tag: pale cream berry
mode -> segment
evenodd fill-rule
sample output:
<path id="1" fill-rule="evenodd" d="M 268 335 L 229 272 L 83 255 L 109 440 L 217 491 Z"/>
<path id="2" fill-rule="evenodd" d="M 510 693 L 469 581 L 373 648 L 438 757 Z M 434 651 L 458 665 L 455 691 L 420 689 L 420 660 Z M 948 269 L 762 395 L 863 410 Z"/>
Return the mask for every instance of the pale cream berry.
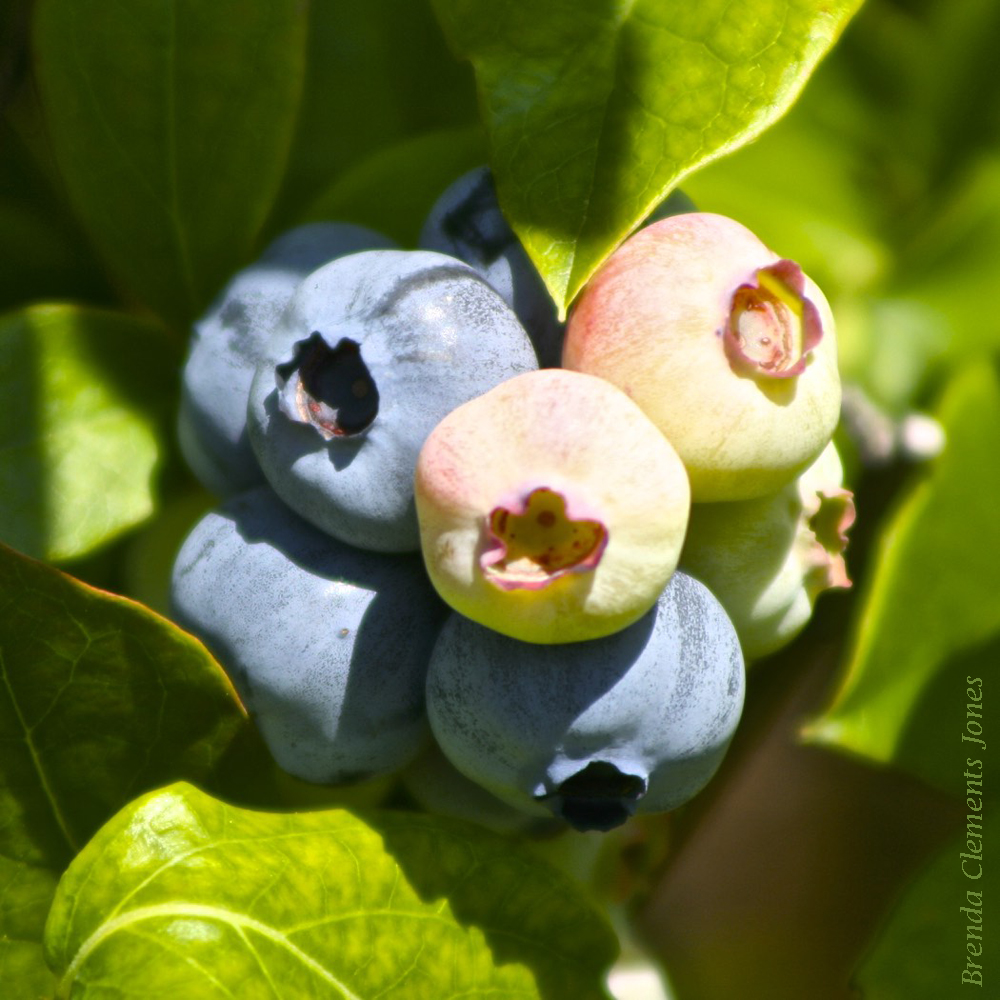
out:
<path id="1" fill-rule="evenodd" d="M 802 476 L 772 496 L 743 501 L 693 505 L 680 566 L 707 586 L 717 597 L 735 625 L 747 661 L 775 652 L 793 639 L 809 620 L 818 595 L 827 589 L 851 586 L 843 554 L 847 544 L 847 532 L 856 517 L 852 493 L 843 487 L 843 469 L 833 442 Z"/>
<path id="2" fill-rule="evenodd" d="M 568 319 L 563 354 L 564 367 L 606 378 L 635 400 L 673 445 L 687 467 L 695 502 L 747 499 L 772 493 L 804 471 L 828 443 L 839 418 L 840 391 L 833 317 L 824 295 L 794 262 L 778 257 L 747 229 L 731 219 L 705 212 L 674 216 L 648 226 L 626 241 L 605 263 L 583 290 Z"/>
<path id="3" fill-rule="evenodd" d="M 489 628 L 523 640 L 541 643 L 571 642 L 611 634 L 634 622 L 653 606 L 677 565 L 687 523 L 691 497 L 684 467 L 673 448 L 633 402 L 606 380 L 553 368 L 522 374 L 450 412 L 427 438 L 416 465 L 415 492 L 423 555 L 431 579 L 441 596 L 459 612 Z"/>

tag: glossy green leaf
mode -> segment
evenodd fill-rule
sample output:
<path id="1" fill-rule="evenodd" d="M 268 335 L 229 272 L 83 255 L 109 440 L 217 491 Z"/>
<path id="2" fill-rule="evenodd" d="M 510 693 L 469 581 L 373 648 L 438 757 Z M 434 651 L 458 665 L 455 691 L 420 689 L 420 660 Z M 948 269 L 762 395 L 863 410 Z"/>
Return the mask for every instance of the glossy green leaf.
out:
<path id="1" fill-rule="evenodd" d="M 988 812 L 983 818 L 970 809 L 964 830 L 943 848 L 900 897 L 853 979 L 863 996 L 879 1000 L 936 1000 L 982 994 L 993 987 L 1000 958 L 1000 936 L 993 932 L 992 901 L 1000 892 L 1000 868 L 989 857 L 989 848 L 983 845 L 982 831 L 996 829 L 1000 811 Z"/>
<path id="2" fill-rule="evenodd" d="M 434 202 L 455 179 L 486 160 L 485 144 L 479 128 L 432 132 L 388 146 L 364 159 L 355 167 L 342 174 L 310 207 L 302 221 L 339 220 L 366 225 L 394 239 L 404 248 L 416 246 L 423 223 Z"/>
<path id="3" fill-rule="evenodd" d="M 6 416 L 0 428 L 0 538 L 23 552 L 47 559 L 69 559 L 83 554 L 149 516 L 153 509 L 152 478 L 160 457 L 169 401 L 174 397 L 178 366 L 176 354 L 157 325 L 109 311 L 57 305 L 32 307 L 0 318 L 0 406 Z"/>
<path id="4" fill-rule="evenodd" d="M 304 73 L 305 6 L 297 0 L 266 0 L 248 5 L 237 0 L 134 0 L 126 8 L 96 0 L 38 0 L 35 21 L 36 72 L 48 129 L 72 203 L 111 274 L 125 291 L 173 322 L 184 324 L 197 314 L 228 276 L 248 259 L 282 180 Z"/>
<path id="5" fill-rule="evenodd" d="M 63 227 L 60 220 L 38 211 L 37 207 L 17 197 L 5 197 L 0 193 L 0 311 L 24 305 L 33 300 L 92 296 L 103 301 L 108 297 L 99 270 L 93 267 L 88 248 Z"/>
<path id="6" fill-rule="evenodd" d="M 861 0 L 711 0 L 697 4 L 675 0 L 608 0 L 588 5 L 510 0 L 492 5 L 489 19 L 474 0 L 435 0 L 435 8 L 456 50 L 473 62 L 502 206 L 563 310 L 598 265 L 679 181 L 701 165 L 755 137 L 786 110 L 823 54 L 828 50 Z"/>
<path id="7" fill-rule="evenodd" d="M 346 170 L 351 170 L 381 149 L 430 131 L 471 127 L 477 122 L 474 81 L 467 65 L 457 60 L 449 51 L 427 0 L 366 0 L 362 3 L 321 2 L 310 3 L 306 76 L 300 112 L 281 201 L 280 219 L 294 218 Z"/>
<path id="8" fill-rule="evenodd" d="M 469 825 L 408 813 L 374 813 L 361 816 L 342 810 L 291 814 L 247 812 L 227 805 L 180 783 L 130 805 L 105 826 L 70 867 L 59 886 L 46 931 L 46 954 L 61 981 L 59 995 L 87 998 L 140 993 L 145 1000 L 234 996 L 255 988 L 253 995 L 392 1000 L 476 996 L 557 1000 L 606 997 L 600 981 L 617 948 L 609 925 L 587 900 L 581 887 L 512 841 Z"/>
<path id="9" fill-rule="evenodd" d="M 968 367 L 953 378 L 943 397 L 938 415 L 947 436 L 947 447 L 925 479 L 916 485 L 882 531 L 875 572 L 857 612 L 855 641 L 846 674 L 831 706 L 806 729 L 808 738 L 907 768 L 943 788 L 952 790 L 967 755 L 976 756 L 977 744 L 964 736 L 980 737 L 982 699 L 989 699 L 1000 662 L 1000 524 L 995 510 L 1000 487 L 1000 371 L 986 360 Z"/>

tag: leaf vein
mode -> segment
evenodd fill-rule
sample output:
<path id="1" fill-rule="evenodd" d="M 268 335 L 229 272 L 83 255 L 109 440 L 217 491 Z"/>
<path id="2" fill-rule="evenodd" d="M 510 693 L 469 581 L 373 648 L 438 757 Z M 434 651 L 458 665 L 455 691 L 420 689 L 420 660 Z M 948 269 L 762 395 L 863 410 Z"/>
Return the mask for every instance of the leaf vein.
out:
<path id="1" fill-rule="evenodd" d="M 0 673 L 7 691 L 11 706 L 24 733 L 24 742 L 29 752 L 34 769 L 38 776 L 41 787 L 50 806 L 55 820 L 72 854 L 78 853 L 79 847 L 70 830 L 68 822 L 62 811 L 42 763 L 32 735 L 32 730 L 25 719 L 11 683 L 2 649 L 0 649 Z"/>
<path id="2" fill-rule="evenodd" d="M 67 996 L 77 971 L 93 951 L 115 933 L 133 929 L 135 925 L 145 921 L 166 917 L 202 919 L 218 921 L 229 925 L 242 935 L 249 930 L 261 935 L 285 950 L 326 983 L 342 992 L 344 1000 L 363 1000 L 310 955 L 290 941 L 285 934 L 257 920 L 224 908 L 193 904 L 166 903 L 133 909 L 103 924 L 84 941 L 74 956 L 60 985 L 60 992 Z"/>

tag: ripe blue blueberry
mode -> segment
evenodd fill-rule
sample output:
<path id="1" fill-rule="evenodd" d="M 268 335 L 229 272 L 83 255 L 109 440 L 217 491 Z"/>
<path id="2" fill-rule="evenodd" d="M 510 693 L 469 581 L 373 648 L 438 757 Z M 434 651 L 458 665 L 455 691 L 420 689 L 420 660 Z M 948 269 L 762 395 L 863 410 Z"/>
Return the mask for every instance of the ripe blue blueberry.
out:
<path id="1" fill-rule="evenodd" d="M 676 572 L 654 608 L 638 622 L 611 636 L 583 642 L 552 645 L 526 643 L 499 634 L 455 613 L 448 619 L 434 648 L 427 683 L 427 709 L 436 740 L 455 767 L 499 797 L 535 814 L 554 813 L 579 830 L 610 830 L 633 814 L 668 811 L 688 800 L 706 784 L 720 764 L 740 717 L 744 694 L 744 665 L 735 631 L 720 604 L 704 586 L 682 572 Z"/>
<path id="2" fill-rule="evenodd" d="M 543 367 L 558 367 L 560 363 L 562 330 L 555 305 L 544 283 L 516 235 L 501 212 L 491 170 L 484 166 L 464 174 L 449 186 L 433 206 L 421 231 L 420 246 L 453 256 L 470 264 L 497 290 L 514 311 L 531 337 Z"/>
<path id="3" fill-rule="evenodd" d="M 325 532 L 357 546 L 382 551 L 414 551 L 420 546 L 412 484 L 416 459 L 426 436 L 447 413 L 505 380 L 537 367 L 537 358 L 526 333 L 500 296 L 467 264 L 431 251 L 385 251 L 352 254 L 319 268 L 300 283 L 269 348 L 278 363 L 268 360 L 259 365 L 251 387 L 247 416 L 252 445 L 269 483 L 288 505 Z"/>
<path id="4" fill-rule="evenodd" d="M 181 449 L 191 469 L 206 488 L 220 496 L 227 496 L 264 481 L 246 433 L 246 403 L 255 367 L 265 353 L 266 345 L 298 283 L 318 266 L 346 253 L 394 246 L 391 240 L 373 231 L 352 224 L 320 222 L 294 228 L 271 243 L 256 262 L 237 273 L 194 327 L 188 358 L 184 366 L 178 428 Z"/>
<path id="5" fill-rule="evenodd" d="M 435 202 L 423 225 L 419 242 L 421 247 L 451 255 L 470 264 L 498 291 L 515 312 L 533 341 L 542 367 L 560 367 L 564 324 L 559 322 L 556 306 L 536 268 L 500 209 L 494 178 L 488 166 L 482 166 L 466 173 L 454 181 Z M 645 224 L 673 215 L 695 211 L 694 203 L 681 190 L 674 190 L 650 215 Z"/>
<path id="6" fill-rule="evenodd" d="M 206 643 L 227 671 L 279 766 L 306 781 L 334 784 L 394 771 L 408 763 L 425 744 L 428 733 L 424 704 L 425 677 L 431 649 L 445 611 L 424 574 L 419 557 L 366 553 L 334 540 L 300 520 L 265 485 L 239 495 L 202 519 L 186 539 L 175 562 L 171 594 L 176 620 Z"/>

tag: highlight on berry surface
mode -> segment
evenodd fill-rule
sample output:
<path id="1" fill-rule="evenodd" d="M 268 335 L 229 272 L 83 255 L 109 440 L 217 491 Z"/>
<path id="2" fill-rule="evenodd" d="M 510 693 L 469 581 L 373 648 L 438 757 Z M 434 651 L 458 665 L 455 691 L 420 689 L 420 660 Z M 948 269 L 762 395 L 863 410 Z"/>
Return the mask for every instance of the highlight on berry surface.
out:
<path id="1" fill-rule="evenodd" d="M 840 392 L 834 319 L 824 295 L 795 262 L 779 257 L 740 223 L 720 215 L 696 212 L 668 217 L 637 232 L 609 257 L 580 294 L 567 323 L 562 362 L 566 368 L 597 375 L 614 383 L 636 402 L 674 446 L 686 466 L 695 502 L 748 499 L 773 493 L 801 473 L 823 450 L 839 420 Z"/>
<path id="2" fill-rule="evenodd" d="M 690 494 L 686 473 L 673 448 L 629 398 L 605 380 L 556 368 L 522 374 L 452 411 L 429 435 L 416 464 L 415 493 L 424 559 L 432 581 L 443 598 L 462 614 L 505 634 L 531 642 L 557 643 L 608 635 L 633 622 L 652 606 L 677 564 L 687 522 Z"/>

